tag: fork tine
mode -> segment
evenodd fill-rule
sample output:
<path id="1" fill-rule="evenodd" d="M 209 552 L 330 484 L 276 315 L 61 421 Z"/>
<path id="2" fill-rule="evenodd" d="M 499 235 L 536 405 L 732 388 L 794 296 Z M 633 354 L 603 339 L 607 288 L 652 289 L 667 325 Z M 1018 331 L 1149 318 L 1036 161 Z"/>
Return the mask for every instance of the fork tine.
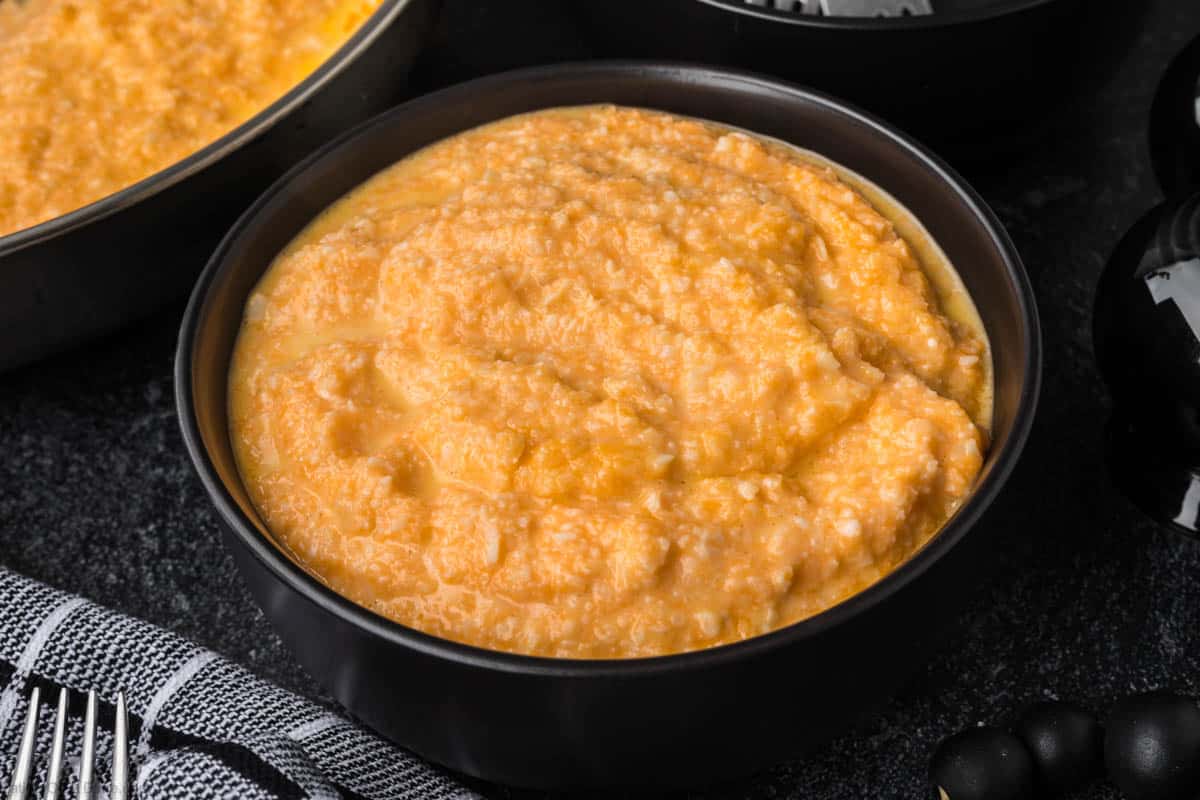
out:
<path id="1" fill-rule="evenodd" d="M 33 770 L 34 750 L 40 706 L 40 689 L 34 688 L 30 696 L 29 707 L 22 738 L 8 793 L 8 800 L 25 800 L 28 796 Z"/>
<path id="2" fill-rule="evenodd" d="M 127 800 L 129 789 L 128 739 L 127 722 L 127 711 L 125 695 L 121 691 L 117 699 L 113 739 L 113 752 L 111 780 L 110 800 Z"/>
<path id="3" fill-rule="evenodd" d="M 53 740 L 47 771 L 44 798 L 48 800 L 58 800 L 61 793 L 61 783 L 66 731 L 68 702 L 69 696 L 68 690 L 64 688 L 60 691 Z"/>
<path id="4" fill-rule="evenodd" d="M 94 774 L 97 704 L 97 696 L 94 690 L 89 691 L 84 725 L 82 751 L 80 761 L 79 796 L 80 800 L 91 800 L 94 796 Z"/>

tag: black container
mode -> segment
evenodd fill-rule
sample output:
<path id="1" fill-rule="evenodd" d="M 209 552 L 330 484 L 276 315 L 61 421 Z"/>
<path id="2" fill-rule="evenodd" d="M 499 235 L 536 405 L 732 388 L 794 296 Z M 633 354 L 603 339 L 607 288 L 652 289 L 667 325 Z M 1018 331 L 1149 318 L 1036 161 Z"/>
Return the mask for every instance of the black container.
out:
<path id="1" fill-rule="evenodd" d="M 1174 58 L 1160 81 L 1151 110 L 1148 136 L 1151 159 L 1158 182 L 1165 195 L 1175 199 L 1200 190 L 1200 35 Z"/>
<path id="2" fill-rule="evenodd" d="M 822 95 L 745 74 L 699 68 L 637 63 L 595 63 L 522 70 L 461 85 L 403 105 L 329 146 L 285 177 L 246 213 L 221 245 L 197 285 L 182 326 L 176 365 L 176 399 L 187 448 L 228 530 L 228 541 L 254 595 L 298 658 L 353 714 L 385 735 L 434 761 L 485 779 L 517 785 L 546 787 L 679 786 L 742 774 L 779 761 L 827 739 L 865 709 L 885 698 L 928 654 L 926 647 L 979 578 L 980 518 L 1005 482 L 1028 435 L 1038 391 L 1041 361 L 1037 318 L 1030 286 L 1007 236 L 979 198 L 933 156 L 873 119 Z M 976 300 L 994 349 L 996 376 L 994 438 L 977 488 L 946 528 L 906 564 L 869 589 L 815 618 L 745 642 L 682 655 L 623 661 L 571 661 L 504 654 L 448 642 L 387 621 L 333 593 L 279 549 L 251 506 L 236 469 L 226 426 L 226 374 L 245 299 L 273 258 L 318 212 L 377 171 L 425 145 L 490 120 L 538 108 L 603 101 L 656 108 L 745 127 L 822 153 L 882 185 L 918 216 L 956 264 Z"/>
<path id="3" fill-rule="evenodd" d="M 1164 202 L 1143 216 L 1119 242 L 1100 277 L 1096 291 L 1093 319 L 1093 345 L 1099 369 L 1112 395 L 1113 412 L 1106 430 L 1105 445 L 1109 470 L 1117 486 L 1146 513 L 1164 525 L 1191 536 L 1200 537 L 1200 417 L 1200 322 L 1196 317 L 1200 268 L 1200 197 L 1199 193 Z"/>
<path id="4" fill-rule="evenodd" d="M 396 103 L 440 0 L 385 0 L 379 9 L 338 51 L 306 79 L 273 104 L 231 132 L 169 168 L 83 208 L 0 238 L 0 371 L 33 360 L 144 315 L 188 291 L 212 249 L 239 214 L 276 178 L 323 142 Z"/>
<path id="5" fill-rule="evenodd" d="M 886 117 L 957 160 L 979 159 L 1024 144 L 1042 129 L 1054 110 L 1063 108 L 1080 85 L 1098 81 L 1115 69 L 1138 28 L 1148 2 L 1135 0 L 932 0 L 934 15 L 881 18 L 820 17 L 753 6 L 741 0 L 606 0 L 570 4 L 592 35 L 594 50 L 603 56 L 669 58 L 741 67 L 773 74 L 840 95 Z"/>

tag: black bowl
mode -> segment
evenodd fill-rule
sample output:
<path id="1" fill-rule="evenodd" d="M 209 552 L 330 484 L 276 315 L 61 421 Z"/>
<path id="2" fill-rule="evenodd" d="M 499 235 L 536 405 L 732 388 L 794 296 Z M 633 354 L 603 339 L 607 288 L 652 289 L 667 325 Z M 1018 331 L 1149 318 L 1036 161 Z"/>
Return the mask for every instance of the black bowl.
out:
<path id="1" fill-rule="evenodd" d="M 403 105 L 333 143 L 288 174 L 248 211 L 224 240 L 200 279 L 183 321 L 176 362 L 176 396 L 183 434 L 192 459 L 226 526 L 229 544 L 256 599 L 303 665 L 353 714 L 391 739 L 438 763 L 493 781 L 538 787 L 670 786 L 691 784 L 753 771 L 829 738 L 859 712 L 886 697 L 909 671 L 927 659 L 927 646 L 979 576 L 980 518 L 1007 478 L 1029 432 L 1039 385 L 1040 347 L 1034 299 L 1017 255 L 1001 227 L 973 192 L 935 158 L 884 125 L 828 97 L 750 75 L 696 67 L 631 63 L 592 63 L 521 70 L 464 84 Z M 820 152 L 882 185 L 919 217 L 953 260 L 976 301 L 993 345 L 996 377 L 994 439 L 976 490 L 943 531 L 906 564 L 870 588 L 817 617 L 742 643 L 675 656 L 619 661 L 556 660 L 492 652 L 442 640 L 385 620 L 334 593 L 283 553 L 253 510 L 236 469 L 227 429 L 225 379 L 245 299 L 276 254 L 320 211 L 374 173 L 426 144 L 491 120 L 544 107 L 609 102 L 661 109 L 744 127 Z"/>
<path id="2" fill-rule="evenodd" d="M 961 160 L 981 159 L 1027 144 L 1082 85 L 1096 85 L 1121 63 L 1121 56 L 1133 40 L 1149 4 L 1135 0 L 931 0 L 933 15 L 880 18 L 815 16 L 751 5 L 743 0 L 608 0 L 570 4 L 589 32 L 595 52 L 606 57 L 642 57 L 693 60 L 762 71 L 839 94 L 904 127 L 924 141 Z"/>
<path id="3" fill-rule="evenodd" d="M 440 0 L 384 0 L 379 9 L 332 57 L 288 93 L 231 132 L 179 162 L 135 184 L 84 207 L 41 224 L 0 237 L 0 371 L 28 362 L 147 314 L 188 290 L 213 248 L 230 225 L 267 186 L 316 147 L 349 128 L 395 104 Z"/>

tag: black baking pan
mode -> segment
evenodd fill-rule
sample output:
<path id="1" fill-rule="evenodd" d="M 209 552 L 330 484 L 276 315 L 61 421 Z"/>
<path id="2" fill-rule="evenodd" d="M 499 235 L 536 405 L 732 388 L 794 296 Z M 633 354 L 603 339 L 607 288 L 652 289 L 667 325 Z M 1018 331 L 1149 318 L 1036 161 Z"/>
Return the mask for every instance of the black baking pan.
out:
<path id="1" fill-rule="evenodd" d="M 186 292 L 224 231 L 264 188 L 318 145 L 397 102 L 408 73 L 440 0 L 384 0 L 379 9 L 331 58 L 288 93 L 236 129 L 174 165 L 90 205 L 38 225 L 0 238 L 0 371 L 30 361 L 142 316 Z"/>
<path id="2" fill-rule="evenodd" d="M 740 0 L 607 0 L 572 4 L 598 54 L 610 57 L 672 58 L 753 69 L 830 91 L 880 114 L 956 160 L 981 160 L 1019 148 L 1044 130 L 1053 110 L 1064 108 L 1081 85 L 1098 82 L 1116 68 L 1139 27 L 1147 4 L 1142 0 L 928 0 L 932 15 L 885 17 L 837 17 L 778 10 L 772 0 L 756 5 Z"/>
<path id="3" fill-rule="evenodd" d="M 254 596 L 301 663 L 354 715 L 384 735 L 434 761 L 490 781 L 549 788 L 691 785 L 756 770 L 824 741 L 891 692 L 930 655 L 928 648 L 979 577 L 988 529 L 978 524 L 1008 477 L 1028 435 L 1038 392 L 1041 358 L 1034 298 L 1018 257 L 998 222 L 974 193 L 936 158 L 884 124 L 826 96 L 747 74 L 676 65 L 601 62 L 529 69 L 478 80 L 410 102 L 378 118 L 319 152 L 280 181 L 243 216 L 220 246 L 196 286 L 181 328 L 176 365 L 176 399 L 186 446 L 226 528 L 228 542 Z M 995 355 L 994 437 L 976 490 L 945 528 L 909 562 L 875 585 L 825 613 L 761 637 L 700 652 L 634 660 L 586 661 L 529 657 L 488 651 L 436 638 L 381 618 L 335 594 L 277 547 L 251 505 L 237 471 L 227 428 L 227 371 L 245 300 L 274 257 L 316 214 L 371 175 L 427 144 L 491 120 L 550 106 L 611 102 L 666 110 L 747 128 L 818 152 L 851 168 L 889 191 L 919 217 L 954 262 L 976 300 Z"/>

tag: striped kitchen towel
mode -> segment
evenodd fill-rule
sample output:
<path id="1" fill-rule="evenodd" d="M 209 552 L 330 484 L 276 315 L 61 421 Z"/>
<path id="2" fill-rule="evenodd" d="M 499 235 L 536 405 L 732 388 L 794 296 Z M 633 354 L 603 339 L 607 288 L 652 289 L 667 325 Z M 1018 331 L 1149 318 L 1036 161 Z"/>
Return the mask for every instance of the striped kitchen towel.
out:
<path id="1" fill-rule="evenodd" d="M 102 701 L 98 768 L 106 786 L 114 700 L 124 690 L 129 704 L 135 796 L 144 800 L 319 798 L 361 798 L 372 800 L 467 800 L 478 796 L 437 769 L 316 704 L 263 681 L 238 666 L 171 633 L 53 589 L 0 567 L 0 750 L 0 784 L 14 762 L 31 688 L 41 686 L 43 697 L 56 697 L 63 686 L 72 692 L 68 753 L 79 755 L 86 691 L 96 689 Z M 51 736 L 50 711 L 45 711 L 38 766 L 44 774 Z"/>

